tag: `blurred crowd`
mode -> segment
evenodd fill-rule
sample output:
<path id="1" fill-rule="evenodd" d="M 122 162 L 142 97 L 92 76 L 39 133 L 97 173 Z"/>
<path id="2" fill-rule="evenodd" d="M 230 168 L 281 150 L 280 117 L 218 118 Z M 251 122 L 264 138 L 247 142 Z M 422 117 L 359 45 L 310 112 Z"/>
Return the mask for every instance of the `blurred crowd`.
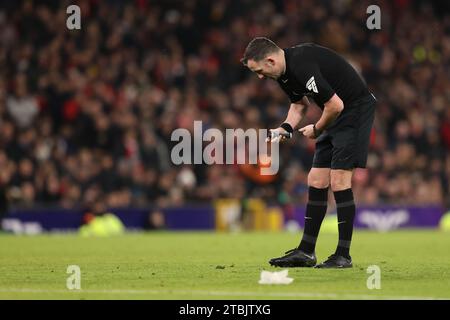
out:
<path id="1" fill-rule="evenodd" d="M 238 198 L 259 197 L 282 205 L 305 202 L 307 176 L 312 160 L 315 142 L 298 136 L 281 146 L 281 168 L 276 176 L 264 180 L 247 167 L 235 165 L 173 165 L 170 157 L 172 148 L 171 133 L 178 128 L 192 129 L 194 120 L 201 120 L 206 128 L 275 128 L 286 118 L 289 102 L 275 81 L 261 81 L 239 62 L 247 43 L 255 36 L 267 36 L 284 48 L 304 42 L 314 42 L 331 48 L 344 55 L 365 78 L 378 103 L 367 170 L 357 169 L 354 179 L 354 192 L 358 203 L 436 204 L 449 206 L 450 148 L 450 14 L 426 1 L 396 0 L 392 1 L 232 0 L 201 1 L 101 0 L 74 1 L 81 7 L 81 30 L 68 30 L 66 8 L 72 2 L 64 1 L 2 1 L 0 8 L 0 200 L 1 206 L 82 206 L 101 201 L 109 207 L 143 206 L 154 205 L 160 207 L 181 205 L 185 203 L 208 203 L 220 197 Z M 381 30 L 368 30 L 366 9 L 372 3 L 381 7 Z M 314 122 L 320 115 L 319 108 L 310 108 L 304 124 Z"/>

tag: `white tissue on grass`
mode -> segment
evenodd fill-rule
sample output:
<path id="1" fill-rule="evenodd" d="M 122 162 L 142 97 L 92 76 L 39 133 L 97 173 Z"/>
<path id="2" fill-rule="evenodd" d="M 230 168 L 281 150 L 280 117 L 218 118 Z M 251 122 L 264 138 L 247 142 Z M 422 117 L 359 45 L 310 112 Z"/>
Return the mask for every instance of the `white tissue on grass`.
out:
<path id="1" fill-rule="evenodd" d="M 292 283 L 294 279 L 292 278 L 287 277 L 288 275 L 288 270 L 285 270 L 277 272 L 262 271 L 261 274 L 260 279 L 258 283 L 261 284 L 288 284 Z"/>

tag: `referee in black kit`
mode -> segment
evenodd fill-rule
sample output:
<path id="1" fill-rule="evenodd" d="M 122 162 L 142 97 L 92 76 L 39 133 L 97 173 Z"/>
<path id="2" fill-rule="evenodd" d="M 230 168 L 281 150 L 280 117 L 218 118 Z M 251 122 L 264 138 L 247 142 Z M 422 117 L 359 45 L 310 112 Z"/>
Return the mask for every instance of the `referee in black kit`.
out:
<path id="1" fill-rule="evenodd" d="M 346 60 L 330 49 L 310 43 L 301 44 L 290 48 L 282 49 L 269 39 L 262 37 L 254 38 L 248 45 L 241 62 L 262 79 L 267 77 L 276 80 L 289 97 L 291 102 L 286 120 L 276 129 L 271 129 L 269 139 L 274 143 L 290 138 L 304 116 L 309 105 L 308 97 L 312 98 L 322 110 L 322 114 L 317 123 L 308 125 L 298 131 L 308 138 L 316 140 L 316 147 L 312 167 L 308 175 L 309 194 L 305 217 L 305 226 L 303 236 L 298 247 L 288 251 L 281 257 L 272 259 L 268 262 L 274 266 L 285 267 L 352 268 L 350 249 L 355 211 L 351 182 L 354 167 L 364 168 L 366 164 L 370 134 L 374 118 L 376 100 L 358 74 Z M 316 265 L 315 247 L 321 224 L 327 211 L 328 189 L 330 185 L 336 201 L 338 221 L 339 239 L 336 251 L 323 263 Z"/>

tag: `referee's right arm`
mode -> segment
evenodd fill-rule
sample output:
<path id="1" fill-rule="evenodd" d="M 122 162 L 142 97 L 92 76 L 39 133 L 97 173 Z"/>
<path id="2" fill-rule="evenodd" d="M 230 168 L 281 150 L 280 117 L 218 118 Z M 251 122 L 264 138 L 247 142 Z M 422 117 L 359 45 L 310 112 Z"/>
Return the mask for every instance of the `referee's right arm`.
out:
<path id="1" fill-rule="evenodd" d="M 302 98 L 302 99 L 295 103 L 291 103 L 285 123 L 289 123 L 294 130 L 298 125 L 301 121 L 305 115 L 310 104 L 306 96 Z"/>
<path id="2" fill-rule="evenodd" d="M 296 103 L 291 103 L 286 120 L 285 120 L 281 126 L 275 129 L 270 129 L 270 137 L 267 138 L 266 141 L 277 142 L 290 138 L 296 127 L 300 122 L 304 116 L 310 104 L 307 98 L 308 97 L 304 97 Z"/>

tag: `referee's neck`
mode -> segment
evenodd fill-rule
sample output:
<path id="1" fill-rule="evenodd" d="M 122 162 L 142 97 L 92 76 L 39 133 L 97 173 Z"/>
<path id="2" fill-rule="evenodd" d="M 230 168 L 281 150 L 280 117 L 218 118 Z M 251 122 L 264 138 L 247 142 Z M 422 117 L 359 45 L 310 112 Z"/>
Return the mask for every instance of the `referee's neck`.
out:
<path id="1" fill-rule="evenodd" d="M 287 65 L 285 52 L 286 51 L 282 50 L 283 58 L 282 60 L 284 65 L 283 64 L 283 68 L 284 66 L 282 74 L 280 75 L 284 75 L 286 72 L 286 67 Z"/>

